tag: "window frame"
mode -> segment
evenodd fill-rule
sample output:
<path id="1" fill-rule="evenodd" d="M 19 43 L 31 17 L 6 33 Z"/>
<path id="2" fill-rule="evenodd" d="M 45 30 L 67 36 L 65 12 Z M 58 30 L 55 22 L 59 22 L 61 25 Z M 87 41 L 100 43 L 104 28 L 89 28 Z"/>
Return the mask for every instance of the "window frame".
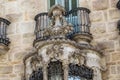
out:
<path id="1" fill-rule="evenodd" d="M 48 7 L 47 8 L 49 11 L 50 7 L 50 0 L 47 0 Z M 79 2 L 81 1 L 77 0 L 77 7 L 79 7 Z M 70 7 L 68 11 L 72 10 L 72 6 L 68 6 Z M 72 0 L 69 0 L 69 4 L 71 5 Z M 64 0 L 62 0 L 63 2 L 64 4 Z M 62 6 L 65 7 L 65 6 L 66 5 Z M 55 0 L 55 1 L 56 1 L 57 0 Z"/>

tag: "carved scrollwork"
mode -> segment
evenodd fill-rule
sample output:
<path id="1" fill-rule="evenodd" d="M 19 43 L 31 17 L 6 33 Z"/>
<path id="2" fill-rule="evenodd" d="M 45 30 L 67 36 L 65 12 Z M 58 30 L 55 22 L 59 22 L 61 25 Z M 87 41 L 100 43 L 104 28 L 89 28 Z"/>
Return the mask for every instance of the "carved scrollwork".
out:
<path id="1" fill-rule="evenodd" d="M 85 57 L 80 54 L 74 54 L 76 53 L 72 54 L 69 58 L 70 63 L 74 63 L 80 65 L 86 64 L 85 63 Z"/>
<path id="2" fill-rule="evenodd" d="M 32 57 L 30 61 L 31 65 L 31 67 L 33 70 L 34 71 L 38 70 L 40 66 L 41 67 L 42 66 L 41 62 L 42 64 L 42 57 L 37 55 L 36 55 Z"/>
<path id="3" fill-rule="evenodd" d="M 63 55 L 63 51 L 64 47 L 60 44 L 53 44 L 52 46 L 47 48 L 46 54 L 51 58 L 58 58 Z"/>
<path id="4" fill-rule="evenodd" d="M 73 31 L 73 28 L 71 24 L 68 24 L 64 17 L 65 13 L 65 9 L 61 6 L 60 5 L 56 5 L 52 7 L 49 12 L 48 15 L 49 16 L 51 20 L 51 24 L 49 28 L 47 29 L 45 29 L 44 33 L 46 36 L 50 36 L 52 38 L 65 38 L 65 36 L 69 33 Z"/>

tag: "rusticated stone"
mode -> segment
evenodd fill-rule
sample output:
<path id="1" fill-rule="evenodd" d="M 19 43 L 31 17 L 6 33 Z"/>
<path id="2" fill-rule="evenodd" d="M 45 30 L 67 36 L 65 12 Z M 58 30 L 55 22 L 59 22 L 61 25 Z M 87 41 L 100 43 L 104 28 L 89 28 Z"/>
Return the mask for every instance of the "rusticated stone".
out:
<path id="1" fill-rule="evenodd" d="M 0 9 L 1 11 L 0 11 L 0 17 L 4 17 L 5 7 L 0 3 Z M 1 2 L 1 1 L 0 1 Z"/>
<path id="2" fill-rule="evenodd" d="M 21 34 L 20 35 L 17 35 L 15 34 L 15 35 L 9 35 L 8 37 L 10 37 L 11 42 L 13 42 L 10 44 L 11 46 L 21 46 L 19 44 L 21 44 L 22 41 L 22 35 Z M 18 44 L 18 45 L 17 45 Z M 11 49 L 12 50 L 12 49 Z"/>
<path id="3" fill-rule="evenodd" d="M 116 3 L 117 5 L 118 0 L 110 0 L 111 5 L 110 6 L 114 8 L 116 8 Z"/>
<path id="4" fill-rule="evenodd" d="M 79 0 L 79 4 L 81 8 L 82 7 L 90 8 L 89 4 L 91 3 L 87 0 Z"/>
<path id="5" fill-rule="evenodd" d="M 23 73 L 24 71 L 24 65 L 22 64 L 16 64 L 18 65 L 14 65 L 13 69 L 15 73 Z"/>
<path id="6" fill-rule="evenodd" d="M 0 66 L 0 74 L 8 74 L 12 72 L 13 71 L 13 67 L 11 66 Z"/>
<path id="7" fill-rule="evenodd" d="M 4 63 L 8 61 L 7 58 L 8 60 L 8 55 L 6 54 L 4 55 L 0 55 L 0 62 L 3 63 Z"/>
<path id="8" fill-rule="evenodd" d="M 110 62 L 108 63 L 106 64 L 108 65 L 116 65 L 116 62 Z"/>
<path id="9" fill-rule="evenodd" d="M 117 53 L 113 53 L 112 56 L 112 61 L 119 61 L 120 59 L 120 53 L 119 52 Z"/>
<path id="10" fill-rule="evenodd" d="M 36 36 L 33 34 L 35 33 L 25 33 L 24 35 L 23 33 L 23 38 L 28 38 Z"/>
<path id="11" fill-rule="evenodd" d="M 104 48 L 102 49 L 109 50 L 114 50 L 115 47 L 114 42 L 114 41 L 102 41 L 97 43 L 99 44 Z"/>
<path id="12" fill-rule="evenodd" d="M 14 59 L 12 60 L 17 61 L 21 61 L 24 57 L 26 55 L 24 51 L 20 52 L 18 52 L 14 54 Z"/>
<path id="13" fill-rule="evenodd" d="M 9 80 L 11 79 L 7 79 L 1 78 L 3 79 L 0 79 L 1 80 Z"/>
<path id="14" fill-rule="evenodd" d="M 117 73 L 116 66 L 112 66 L 114 65 L 110 66 L 110 74 L 116 74 Z"/>
<path id="15" fill-rule="evenodd" d="M 11 24 L 7 29 L 7 32 L 10 36 L 10 34 L 15 34 L 16 32 L 16 28 L 17 24 L 15 23 Z"/>
<path id="16" fill-rule="evenodd" d="M 108 31 L 108 33 L 117 31 L 117 21 L 113 21 L 115 22 L 108 22 L 107 33 Z"/>
<path id="17" fill-rule="evenodd" d="M 34 22 L 24 22 L 22 23 L 18 23 L 18 26 L 16 28 L 16 32 L 19 33 L 33 33 L 34 32 L 34 28 L 35 24 Z"/>
<path id="18" fill-rule="evenodd" d="M 93 0 L 92 2 L 92 6 L 94 10 L 104 10 L 108 8 L 108 0 Z"/>
<path id="19" fill-rule="evenodd" d="M 109 53 L 108 55 L 105 56 L 106 62 L 107 63 L 109 63 L 111 61 L 111 57 Z"/>
<path id="20" fill-rule="evenodd" d="M 23 44 L 31 44 L 32 45 L 35 38 L 33 37 L 29 37 L 31 38 L 24 38 L 23 40 Z"/>
<path id="21" fill-rule="evenodd" d="M 17 14 L 22 13 L 22 9 L 20 9 L 20 6 L 18 2 L 16 1 L 12 1 L 8 2 L 4 4 L 5 6 L 5 13 L 6 15 L 13 14 Z"/>
<path id="22" fill-rule="evenodd" d="M 90 18 L 92 22 L 99 22 L 103 20 L 103 13 L 100 11 L 95 11 L 91 13 Z M 99 17 L 98 15 L 99 13 Z"/>
<path id="23" fill-rule="evenodd" d="M 104 10 L 103 12 L 104 18 L 104 22 L 108 21 L 108 15 L 107 17 L 108 13 L 107 15 L 107 10 Z"/>
<path id="24" fill-rule="evenodd" d="M 117 69 L 117 73 L 120 74 L 120 66 L 118 64 Z M 119 78 L 120 78 L 120 77 L 119 76 Z"/>
<path id="25" fill-rule="evenodd" d="M 106 32 L 106 27 L 105 23 L 93 23 L 91 26 L 91 33 L 96 34 L 94 35 L 98 34 L 101 34 Z"/>
<path id="26" fill-rule="evenodd" d="M 120 11 L 117 9 L 110 9 L 109 12 L 109 18 L 112 19 L 119 19 L 120 17 Z"/>
<path id="27" fill-rule="evenodd" d="M 104 37 L 107 37 L 107 39 L 112 40 L 116 40 L 118 37 L 118 33 L 116 32 L 109 32 L 111 33 L 107 33 Z"/>
<path id="28" fill-rule="evenodd" d="M 16 76 L 18 77 L 15 77 L 11 80 L 22 80 L 22 77 L 20 76 Z"/>

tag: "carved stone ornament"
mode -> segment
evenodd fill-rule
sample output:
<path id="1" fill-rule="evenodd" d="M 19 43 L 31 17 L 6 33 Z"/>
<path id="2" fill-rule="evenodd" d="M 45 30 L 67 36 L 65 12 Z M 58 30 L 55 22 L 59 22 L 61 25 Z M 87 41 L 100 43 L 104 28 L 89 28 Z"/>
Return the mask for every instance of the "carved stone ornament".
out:
<path id="1" fill-rule="evenodd" d="M 77 75 L 84 75 L 83 77 L 87 79 L 100 80 L 102 80 L 101 74 L 101 70 L 103 70 L 105 65 L 102 63 L 101 63 L 103 59 L 98 55 L 102 53 L 98 50 L 98 49 L 91 45 L 90 42 L 92 38 L 87 37 L 88 39 L 81 43 L 78 42 L 80 41 L 71 40 L 66 38 L 66 35 L 72 31 L 72 25 L 67 23 L 67 22 L 64 17 L 65 13 L 65 9 L 62 6 L 58 5 L 54 5 L 50 10 L 48 14 L 51 20 L 51 23 L 48 29 L 47 27 L 43 33 L 47 36 L 50 36 L 50 39 L 44 41 L 40 41 L 34 44 L 35 50 L 34 52 L 27 55 L 24 60 L 25 70 L 24 76 L 24 80 L 49 80 L 48 77 L 48 71 L 49 63 L 51 62 L 60 61 L 61 64 L 62 62 L 62 68 L 64 73 L 63 78 L 64 76 L 64 80 L 68 80 L 69 72 L 69 68 L 70 68 L 69 64 L 72 64 L 71 67 L 72 68 L 70 72 L 72 73 L 70 74 L 74 74 L 74 71 L 81 69 Z M 74 37 L 74 39 L 83 38 L 84 38 L 84 35 L 81 36 L 83 37 Z M 84 43 L 87 42 L 87 44 Z M 94 75 L 93 73 L 94 70 Z M 82 70 L 82 74 L 81 72 Z"/>
<path id="2" fill-rule="evenodd" d="M 52 7 L 49 12 L 48 15 L 50 17 L 51 21 L 50 25 L 51 24 L 49 28 L 44 31 L 44 34 L 47 36 L 51 36 L 51 38 L 65 38 L 65 37 L 68 33 L 72 32 L 73 28 L 71 24 L 68 24 L 66 20 L 65 19 L 64 14 L 65 16 L 65 10 L 62 6 L 58 5 L 56 5 Z"/>
<path id="3" fill-rule="evenodd" d="M 52 47 L 48 47 L 46 53 L 47 55 L 53 57 L 54 55 L 54 58 L 58 58 L 59 56 L 63 55 L 63 46 L 60 44 L 53 44 Z"/>

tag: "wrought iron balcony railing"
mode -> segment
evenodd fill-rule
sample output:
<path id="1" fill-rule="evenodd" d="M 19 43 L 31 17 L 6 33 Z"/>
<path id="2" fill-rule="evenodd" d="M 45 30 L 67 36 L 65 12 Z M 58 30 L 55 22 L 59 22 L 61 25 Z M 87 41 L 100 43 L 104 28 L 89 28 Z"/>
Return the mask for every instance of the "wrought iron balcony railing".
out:
<path id="1" fill-rule="evenodd" d="M 73 9 L 65 13 L 65 15 L 64 15 L 67 22 L 72 24 L 73 25 L 73 29 L 74 29 L 71 33 L 66 36 L 68 38 L 69 38 L 74 35 L 77 34 L 86 34 L 91 35 L 90 32 L 90 25 L 91 27 L 89 16 L 90 10 L 86 8 L 80 7 Z M 47 12 L 45 13 L 41 13 L 35 16 L 37 17 L 35 17 L 36 25 L 35 32 L 36 36 L 36 40 L 34 41 L 40 41 L 49 39 L 49 36 L 46 36 L 44 33 L 44 31 L 45 29 L 51 27 L 49 26 L 50 24 L 50 20 L 52 20 L 48 17 L 48 13 Z"/>
<path id="2" fill-rule="evenodd" d="M 7 37 L 6 30 L 7 26 L 11 23 L 9 21 L 3 18 L 0 18 L 0 43 L 4 44 L 4 45 L 8 46 L 10 42 L 8 38 Z"/>

